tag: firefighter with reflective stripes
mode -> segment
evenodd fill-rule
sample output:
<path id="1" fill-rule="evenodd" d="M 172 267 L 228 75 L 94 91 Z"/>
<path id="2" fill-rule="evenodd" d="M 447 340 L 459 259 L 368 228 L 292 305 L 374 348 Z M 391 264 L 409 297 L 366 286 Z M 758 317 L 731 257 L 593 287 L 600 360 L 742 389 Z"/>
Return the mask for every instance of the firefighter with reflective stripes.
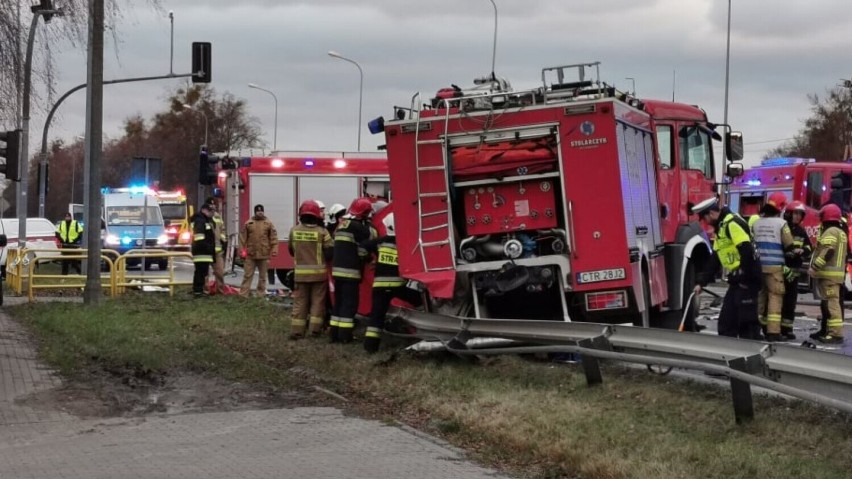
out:
<path id="1" fill-rule="evenodd" d="M 806 206 L 800 201 L 793 201 L 785 209 L 784 217 L 788 224 L 793 240 L 793 248 L 785 253 L 785 264 L 784 268 L 785 288 L 781 317 L 781 335 L 788 340 L 796 340 L 793 330 L 798 294 L 798 283 L 801 269 L 804 263 L 805 259 L 809 258 L 812 251 L 812 246 L 807 232 L 802 225 L 806 212 Z"/>
<path id="2" fill-rule="evenodd" d="M 691 210 L 701 219 L 714 226 L 716 238 L 713 244 L 714 253 L 711 257 L 708 265 L 698 276 L 695 292 L 700 293 L 703 287 L 714 279 L 720 265 L 724 270 L 729 285 L 719 316 L 718 335 L 756 340 L 761 338 L 757 312 L 757 298 L 761 285 L 761 269 L 752 244 L 747 221 L 726 207 L 720 208 L 718 201 L 714 196 L 697 204 Z"/>
<path id="3" fill-rule="evenodd" d="M 821 329 L 822 334 L 814 339 L 827 344 L 838 344 L 843 343 L 843 321 L 841 311 L 840 286 L 844 281 L 848 244 L 848 236 L 844 231 L 841 222 L 842 214 L 840 208 L 832 203 L 822 207 L 819 213 L 823 231 L 818 239 L 808 272 L 810 276 L 816 280 L 815 289 L 815 295 L 821 299 L 822 320 Z"/>
<path id="4" fill-rule="evenodd" d="M 224 270 L 225 256 L 228 241 L 224 221 L 218 210 L 215 199 L 211 197 L 206 201 L 210 206 L 213 213 L 212 220 L 214 225 L 215 245 L 215 250 L 213 266 L 213 274 L 215 281 L 215 294 L 224 294 L 225 290 Z"/>
<path id="5" fill-rule="evenodd" d="M 373 281 L 371 313 L 368 322 L 364 342 L 364 347 L 367 352 L 373 353 L 378 350 L 386 316 L 390 303 L 395 297 L 414 305 L 419 305 L 422 301 L 420 294 L 406 286 L 407 281 L 400 277 L 398 265 L 398 253 L 396 243 L 394 220 L 394 216 L 391 212 L 382 221 L 386 228 L 387 232 L 386 236 L 365 242 L 364 246 L 369 252 L 376 255 L 375 275 Z"/>
<path id="6" fill-rule="evenodd" d="M 785 254 L 793 250 L 793 238 L 788 224 L 780 215 L 786 206 L 786 196 L 781 192 L 775 192 L 770 195 L 762 209 L 762 216 L 753 224 L 752 229 L 761 265 L 763 281 L 758 301 L 758 316 L 767 341 L 780 341 L 787 338 L 781 335 L 781 319 L 785 288 L 784 270 L 785 266 Z"/>
<path id="7" fill-rule="evenodd" d="M 193 294 L 197 297 L 202 297 L 206 295 L 204 291 L 204 286 L 209 273 L 209 269 L 214 260 L 215 248 L 215 227 L 211 218 L 213 213 L 210 205 L 206 203 L 201 206 L 200 210 L 193 218 L 192 226 L 193 234 L 193 241 L 191 247 L 194 266 L 195 266 L 193 280 Z"/>
<path id="8" fill-rule="evenodd" d="M 306 327 L 309 318 L 308 332 L 313 336 L 319 336 L 322 331 L 328 288 L 326 261 L 333 251 L 333 240 L 323 224 L 323 217 L 320 207 L 315 201 L 305 200 L 299 208 L 299 224 L 290 229 L 288 248 L 294 259 L 294 279 L 293 302 L 290 339 L 295 340 L 304 337 Z"/>
<path id="9" fill-rule="evenodd" d="M 375 229 L 368 223 L 372 210 L 372 202 L 367 198 L 358 198 L 353 201 L 334 234 L 334 247 L 332 267 L 332 275 L 334 282 L 334 303 L 330 324 L 331 342 L 351 342 L 353 338 L 354 318 L 358 309 L 360 284 L 362 279 L 363 266 L 370 256 L 361 244 L 377 236 Z"/>

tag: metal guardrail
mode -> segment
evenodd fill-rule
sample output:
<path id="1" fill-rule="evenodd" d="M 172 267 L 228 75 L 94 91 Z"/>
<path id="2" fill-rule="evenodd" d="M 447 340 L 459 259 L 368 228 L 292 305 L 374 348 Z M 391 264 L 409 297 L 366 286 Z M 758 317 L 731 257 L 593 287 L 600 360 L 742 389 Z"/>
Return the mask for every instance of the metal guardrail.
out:
<path id="1" fill-rule="evenodd" d="M 589 386 L 603 382 L 598 359 L 608 359 L 641 364 L 689 368 L 726 376 L 730 379 L 735 420 L 739 423 L 754 417 L 751 385 L 757 386 L 847 412 L 852 414 L 852 357 L 830 352 L 803 348 L 795 346 L 677 331 L 590 323 L 526 320 L 477 319 L 441 315 L 400 308 L 390 312 L 415 328 L 414 336 L 423 339 L 437 339 L 443 342 L 448 351 L 465 355 L 515 354 L 539 352 L 568 352 L 582 355 L 582 364 Z M 471 349 L 464 344 L 475 337 L 503 338 L 518 342 L 518 346 Z"/>
<path id="2" fill-rule="evenodd" d="M 115 284 L 118 293 L 124 293 L 127 287 L 136 287 L 146 284 L 168 288 L 170 296 L 174 296 L 176 285 L 191 285 L 192 281 L 179 281 L 175 279 L 174 258 L 181 257 L 192 258 L 191 253 L 186 251 L 175 251 L 147 249 L 133 249 L 119 256 L 116 262 L 117 274 Z M 127 260 L 136 259 L 144 260 L 148 258 L 164 258 L 168 258 L 168 265 L 166 271 L 150 271 L 146 272 L 143 267 L 139 274 L 127 274 Z"/>
<path id="3" fill-rule="evenodd" d="M 175 279 L 174 257 L 191 257 L 191 253 L 162 250 L 131 250 L 122 255 L 116 250 L 104 249 L 101 258 L 109 274 L 101 275 L 102 283 L 113 297 L 126 291 L 127 287 L 136 287 L 147 284 L 168 288 L 171 296 L 175 294 L 175 286 L 192 284 L 190 281 L 179 281 Z M 85 287 L 86 276 L 76 274 L 61 275 L 57 274 L 39 274 L 33 266 L 39 262 L 46 261 L 60 262 L 65 261 L 81 261 L 88 258 L 87 250 L 77 248 L 54 249 L 50 248 L 10 248 L 7 252 L 7 283 L 11 289 L 20 295 L 26 294 L 32 303 L 35 298 L 35 292 L 40 289 L 68 289 Z M 168 258 L 168 269 L 163 272 L 143 272 L 139 274 L 127 274 L 127 263 L 128 259 L 149 258 Z"/>

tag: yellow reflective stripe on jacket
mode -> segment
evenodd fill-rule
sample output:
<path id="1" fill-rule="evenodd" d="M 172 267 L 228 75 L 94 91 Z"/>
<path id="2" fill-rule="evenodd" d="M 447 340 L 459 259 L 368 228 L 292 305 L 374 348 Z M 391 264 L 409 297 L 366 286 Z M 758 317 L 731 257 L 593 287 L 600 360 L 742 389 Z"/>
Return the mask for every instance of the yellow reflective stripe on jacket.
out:
<path id="1" fill-rule="evenodd" d="M 394 245 L 380 244 L 378 247 L 378 255 L 377 262 L 384 264 L 393 265 L 395 266 L 398 265 L 398 253 L 397 249 Z"/>
<path id="2" fill-rule="evenodd" d="M 205 234 L 203 233 L 198 233 L 194 235 L 194 240 L 197 241 L 201 241 L 205 239 Z"/>
<path id="3" fill-rule="evenodd" d="M 304 241 L 315 242 L 319 240 L 319 236 L 318 232 L 314 231 L 310 231 L 294 230 L 293 233 L 293 237 L 294 241 Z"/>
<path id="4" fill-rule="evenodd" d="M 361 274 L 360 270 L 356 269 L 345 268 L 339 267 L 334 267 L 332 270 L 332 276 L 335 277 L 346 278 L 359 279 L 361 278 Z"/>
<path id="5" fill-rule="evenodd" d="M 326 267 L 323 265 L 307 265 L 303 266 L 297 266 L 294 268 L 295 274 L 299 275 L 302 274 L 322 274 L 326 272 Z"/>
<path id="6" fill-rule="evenodd" d="M 343 231 L 337 231 L 334 238 L 335 241 L 339 241 L 350 242 L 355 243 L 354 235 L 351 233 Z"/>
<path id="7" fill-rule="evenodd" d="M 214 258 L 210 255 L 196 255 L 194 256 L 193 257 L 193 262 L 200 263 L 212 263 Z"/>
<path id="8" fill-rule="evenodd" d="M 843 282 L 845 275 L 848 237 L 840 228 L 834 227 L 830 227 L 822 232 L 817 242 L 816 248 L 811 260 L 811 266 L 815 271 L 814 278 L 829 279 L 836 282 Z"/>
<path id="9" fill-rule="evenodd" d="M 373 287 L 380 287 L 378 288 L 387 287 L 397 287 L 402 286 L 406 284 L 406 280 L 400 277 L 375 277 L 373 283 Z"/>

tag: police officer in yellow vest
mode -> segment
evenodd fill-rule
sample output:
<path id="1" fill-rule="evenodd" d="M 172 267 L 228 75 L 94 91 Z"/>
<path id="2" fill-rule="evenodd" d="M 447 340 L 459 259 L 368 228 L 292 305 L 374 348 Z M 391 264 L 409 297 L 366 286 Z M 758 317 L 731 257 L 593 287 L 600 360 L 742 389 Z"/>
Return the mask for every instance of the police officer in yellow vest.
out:
<path id="1" fill-rule="evenodd" d="M 378 350 L 386 316 L 391 301 L 396 297 L 415 306 L 422 304 L 422 299 L 420 294 L 406 286 L 407 281 L 400 277 L 398 262 L 398 252 L 396 244 L 394 213 L 389 213 L 382 221 L 386 229 L 386 235 L 363 243 L 365 249 L 376 256 L 375 274 L 372 286 L 372 306 L 364 341 L 364 348 L 369 353 L 373 353 Z"/>
<path id="2" fill-rule="evenodd" d="M 748 230 L 748 225 L 746 221 L 726 207 L 720 208 L 717 198 L 713 197 L 694 205 L 691 211 L 716 229 L 716 239 L 713 245 L 714 252 L 708 265 L 698 276 L 695 292 L 700 293 L 702 288 L 714 279 L 720 266 L 724 269 L 729 286 L 719 315 L 718 334 L 723 336 L 736 337 L 747 339 L 761 339 L 757 310 L 757 297 L 761 287 L 762 278 L 759 261 L 756 257 Z"/>
<path id="3" fill-rule="evenodd" d="M 822 317 L 821 334 L 814 339 L 827 344 L 843 344 L 843 322 L 841 310 L 840 285 L 844 282 L 846 262 L 848 247 L 848 235 L 844 232 L 841 222 L 842 213 L 839 207 L 833 204 L 829 204 L 822 207 L 819 213 L 823 231 L 819 238 L 810 263 L 809 275 L 816 280 L 815 293 L 821 300 Z"/>
<path id="4" fill-rule="evenodd" d="M 79 222 L 73 219 L 71 213 L 66 213 L 64 220 L 57 225 L 56 232 L 56 238 L 60 241 L 62 249 L 76 249 L 80 248 L 83 229 Z M 80 262 L 75 260 L 67 260 L 61 262 L 61 271 L 62 275 L 67 275 L 69 271 L 69 266 L 73 268 L 77 274 L 81 274 L 81 269 Z"/>
<path id="5" fill-rule="evenodd" d="M 299 223 L 290 230 L 289 235 L 288 249 L 294 260 L 294 284 L 290 339 L 301 339 L 304 335 L 307 321 L 309 318 L 309 333 L 313 336 L 319 336 L 322 332 L 328 288 L 326 261 L 331 257 L 334 246 L 331 236 L 325 228 L 320 206 L 315 201 L 306 200 L 299 207 Z"/>
<path id="6" fill-rule="evenodd" d="M 780 215 L 786 206 L 786 196 L 781 192 L 773 192 L 762 207 L 762 216 L 753 224 L 752 229 L 762 269 L 763 282 L 758 301 L 758 316 L 767 341 L 777 341 L 786 340 L 786 336 L 781 336 L 781 316 L 785 291 L 784 275 L 785 259 L 785 254 L 793 250 L 793 238 L 788 224 Z"/>

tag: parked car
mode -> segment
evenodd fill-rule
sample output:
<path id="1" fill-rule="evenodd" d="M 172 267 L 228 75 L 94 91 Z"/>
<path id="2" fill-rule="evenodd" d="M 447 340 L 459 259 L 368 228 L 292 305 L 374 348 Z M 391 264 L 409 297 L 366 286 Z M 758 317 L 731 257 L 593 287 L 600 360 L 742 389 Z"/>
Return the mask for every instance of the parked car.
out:
<path id="1" fill-rule="evenodd" d="M 56 226 L 51 222 L 44 218 L 27 218 L 27 222 L 26 235 L 27 233 L 26 247 L 36 249 L 59 250 L 59 245 L 55 236 Z M 19 229 L 19 220 L 16 218 L 2 218 L 0 221 L 0 235 L 5 236 L 6 242 L 10 245 L 17 246 Z M 0 248 L 0 269 L 2 269 L 2 275 L 5 279 L 6 270 L 7 248 L 4 246 Z M 51 256 L 50 252 L 38 255 L 41 256 Z"/>

